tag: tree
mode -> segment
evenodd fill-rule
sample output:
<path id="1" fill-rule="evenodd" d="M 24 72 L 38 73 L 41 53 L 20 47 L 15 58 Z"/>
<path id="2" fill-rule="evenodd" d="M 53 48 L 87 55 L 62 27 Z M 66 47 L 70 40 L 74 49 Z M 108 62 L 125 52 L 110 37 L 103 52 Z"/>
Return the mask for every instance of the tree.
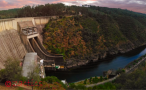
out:
<path id="1" fill-rule="evenodd" d="M 83 84 L 79 84 L 74 88 L 77 90 L 85 90 L 86 88 Z"/>
<path id="2" fill-rule="evenodd" d="M 56 83 L 60 84 L 62 86 L 60 87 L 67 88 L 66 84 L 62 83 L 57 77 L 53 76 L 48 76 L 46 77 L 42 79 L 41 78 L 42 84 L 41 88 L 40 86 L 39 89 L 49 89 L 53 87 L 50 87 L 48 88 L 48 84 L 49 85 L 56 85 Z M 69 83 L 69 88 L 74 88 L 75 86 L 74 82 L 73 84 L 72 82 L 70 85 Z M 47 86 L 46 88 L 45 88 L 46 84 Z M 58 89 L 59 89 L 59 88 L 58 87 Z"/>
<path id="3" fill-rule="evenodd" d="M 40 69 L 38 65 L 34 66 L 30 66 L 29 69 L 32 69 L 31 72 L 28 73 L 28 79 L 29 81 L 27 82 L 31 81 L 32 89 L 33 90 L 33 86 L 37 86 L 39 84 L 40 80 L 41 80 L 39 75 Z"/>
<path id="4" fill-rule="evenodd" d="M 5 69 L 2 69 L 0 72 L 0 81 L 4 81 L 8 80 L 13 81 L 19 81 L 21 79 L 22 75 L 21 74 L 22 68 L 19 66 L 20 62 L 20 61 L 16 59 L 8 58 L 5 62 L 4 67 L 5 65 Z"/>
<path id="5" fill-rule="evenodd" d="M 92 81 L 92 77 L 91 76 L 89 80 L 91 84 Z"/>
<path id="6" fill-rule="evenodd" d="M 100 77 L 100 81 L 103 81 L 103 77 L 101 75 Z"/>
<path id="7" fill-rule="evenodd" d="M 73 89 L 77 86 L 73 83 L 70 83 L 69 85 L 69 89 Z"/>
<path id="8" fill-rule="evenodd" d="M 86 84 L 87 80 L 86 78 L 84 81 L 84 84 Z"/>

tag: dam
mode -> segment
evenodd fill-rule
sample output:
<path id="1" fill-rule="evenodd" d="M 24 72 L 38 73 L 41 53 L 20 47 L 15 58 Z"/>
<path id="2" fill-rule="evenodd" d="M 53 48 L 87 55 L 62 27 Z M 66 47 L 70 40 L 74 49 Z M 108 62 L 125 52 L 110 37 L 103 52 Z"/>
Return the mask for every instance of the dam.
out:
<path id="1" fill-rule="evenodd" d="M 65 69 L 64 63 L 63 56 L 58 54 L 54 54 L 47 52 L 43 45 L 43 36 L 41 35 L 43 31 L 44 26 L 50 21 L 48 20 L 54 20 L 58 19 L 58 16 L 48 16 L 44 17 L 30 17 L 20 18 L 2 19 L 0 21 L 0 69 L 3 69 L 4 67 L 4 63 L 8 58 L 19 59 L 24 59 L 25 54 L 31 52 L 36 52 L 37 54 L 37 59 L 38 61 L 42 59 L 44 59 L 44 67 L 50 70 L 55 70 L 55 66 L 60 66 L 61 68 L 59 69 Z"/>

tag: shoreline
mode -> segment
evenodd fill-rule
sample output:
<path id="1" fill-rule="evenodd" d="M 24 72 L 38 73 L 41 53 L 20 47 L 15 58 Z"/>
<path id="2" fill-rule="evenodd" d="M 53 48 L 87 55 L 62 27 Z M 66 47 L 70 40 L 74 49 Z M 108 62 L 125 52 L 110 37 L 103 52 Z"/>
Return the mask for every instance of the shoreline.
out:
<path id="1" fill-rule="evenodd" d="M 101 59 L 96 62 L 94 62 L 90 63 L 90 61 L 88 65 L 88 63 L 85 65 L 72 68 L 66 70 L 62 70 L 50 71 L 52 72 L 48 71 L 47 70 L 46 74 L 47 72 L 49 76 L 51 75 L 55 75 L 56 77 L 56 75 L 61 79 L 65 79 L 65 77 L 63 76 L 58 76 L 59 72 L 61 75 L 71 75 L 69 74 L 74 73 L 80 69 L 82 70 L 82 66 L 84 68 L 97 64 L 95 65 L 100 65 L 101 62 L 102 64 L 103 60 L 104 60 L 104 62 L 112 62 L 112 61 L 114 58 L 122 55 L 123 56 L 124 55 L 125 57 L 125 55 L 129 57 L 135 56 L 136 55 L 140 53 L 144 50 L 146 45 L 144 45 L 141 47 L 136 48 L 136 51 L 134 48 L 135 51 L 132 50 L 130 53 L 120 54 L 119 53 L 115 55 L 110 55 L 110 57 L 109 56 L 105 57 L 108 59 L 103 59 Z M 84 80 L 85 79 L 90 77 L 90 74 L 89 77 L 81 78 L 82 79 L 70 80 L 69 78 L 69 82 L 72 83 Z M 129 64 L 131 62 L 127 63 L 126 62 L 123 68 Z M 93 77 L 95 76 L 99 77 L 97 76 L 103 76 L 103 74 L 99 75 L 93 75 Z M 135 59 L 136 60 L 136 59 L 137 58 L 133 59 L 133 61 L 131 61 L 132 63 Z M 62 74 L 64 73 L 70 73 L 68 74 Z M 144 52 L 143 56 L 145 54 Z M 48 73 L 53 73 L 51 74 Z M 109 59 L 110 58 L 110 61 Z M 92 78 L 92 75 L 91 76 Z"/>
<path id="2" fill-rule="evenodd" d="M 142 62 L 146 61 L 146 54 L 142 56 L 137 59 L 136 59 L 128 64 L 124 67 L 125 71 L 125 73 L 129 73 L 134 71 Z M 134 66 L 129 69 L 127 69 L 127 66 L 130 64 L 135 62 L 136 60 L 140 60 L 134 65 L 132 65 Z M 72 82 L 76 84 L 85 80 L 85 79 L 81 80 L 76 82 Z M 102 83 L 102 82 L 107 81 L 111 79 L 112 79 L 112 78 L 108 78 L 108 79 L 101 82 L 99 82 L 97 83 Z M 92 83 L 94 84 L 89 84 L 91 85 L 98 84 L 96 83 Z M 115 80 L 118 74 L 114 77 L 113 78 L 115 78 Z M 90 85 L 86 84 L 88 85 L 84 85 L 88 87 Z M 101 78 L 99 76 L 96 78 Z M 90 79 L 91 78 L 86 78 L 86 79 Z M 96 77 L 91 77 L 94 78 Z M 104 77 L 103 76 L 103 78 L 104 78 Z"/>
<path id="3" fill-rule="evenodd" d="M 125 54 L 129 52 L 133 52 L 131 51 L 145 46 L 146 46 L 146 44 L 142 45 L 133 49 L 128 50 L 122 53 L 118 52 L 117 54 L 110 54 L 108 53 L 105 55 L 106 56 L 101 59 L 99 57 L 95 59 L 91 60 L 78 60 L 77 58 L 76 61 L 72 61 L 76 59 L 72 59 L 68 62 L 70 63 L 67 62 L 67 64 L 68 64 L 70 65 L 66 65 L 66 70 L 65 71 L 69 70 L 70 69 L 76 69 L 82 66 L 85 66 L 91 63 L 98 62 L 106 61 L 103 59 L 107 59 L 109 57 L 113 58 L 114 57 L 120 55 Z M 127 65 L 126 64 L 126 66 L 127 66 Z"/>

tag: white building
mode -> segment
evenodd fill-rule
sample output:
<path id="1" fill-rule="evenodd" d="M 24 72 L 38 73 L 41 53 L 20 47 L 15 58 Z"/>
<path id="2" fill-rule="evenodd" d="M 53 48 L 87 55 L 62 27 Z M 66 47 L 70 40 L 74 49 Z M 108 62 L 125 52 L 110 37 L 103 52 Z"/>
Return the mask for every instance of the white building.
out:
<path id="1" fill-rule="evenodd" d="M 37 65 L 37 53 L 31 52 L 29 54 L 28 52 L 25 56 L 25 58 L 23 64 L 22 72 L 22 76 L 27 77 L 28 77 L 28 73 L 33 72 L 34 67 Z"/>

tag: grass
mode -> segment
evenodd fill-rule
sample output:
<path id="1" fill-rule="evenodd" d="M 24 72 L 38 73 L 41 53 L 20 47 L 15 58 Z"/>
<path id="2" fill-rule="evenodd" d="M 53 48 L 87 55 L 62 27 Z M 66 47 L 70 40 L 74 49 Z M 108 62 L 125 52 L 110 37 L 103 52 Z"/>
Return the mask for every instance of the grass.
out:
<path id="1" fill-rule="evenodd" d="M 21 87 L 17 87 L 19 88 L 16 90 L 25 90 Z"/>
<path id="2" fill-rule="evenodd" d="M 84 82 L 85 80 L 75 83 L 77 85 L 82 84 L 87 85 L 95 83 L 93 81 L 93 80 L 95 77 L 92 77 L 91 83 L 89 78 L 88 80 L 87 78 L 86 84 L 84 84 Z M 103 78 L 103 80 L 102 81 L 99 81 L 96 83 L 104 81 L 105 80 L 107 80 Z M 97 77 L 99 80 L 100 80 L 100 77 Z"/>

